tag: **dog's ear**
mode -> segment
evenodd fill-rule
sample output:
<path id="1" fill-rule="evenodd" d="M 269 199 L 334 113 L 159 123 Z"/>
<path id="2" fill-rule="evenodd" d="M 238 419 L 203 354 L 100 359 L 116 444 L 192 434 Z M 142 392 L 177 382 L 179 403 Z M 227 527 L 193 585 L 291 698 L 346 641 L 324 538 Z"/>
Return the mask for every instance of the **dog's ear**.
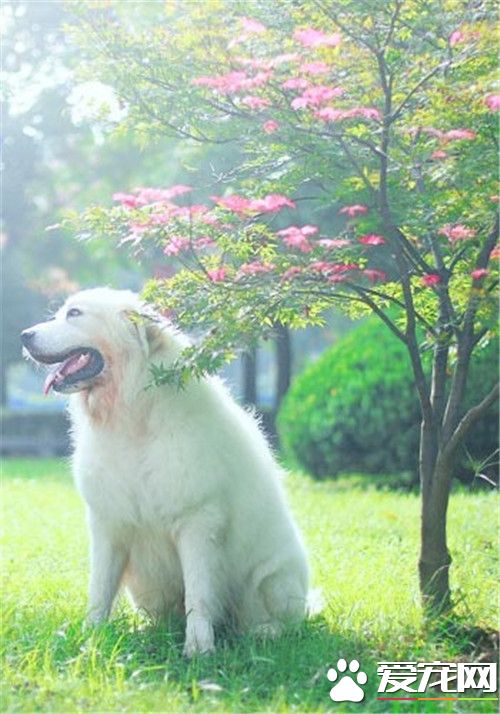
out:
<path id="1" fill-rule="evenodd" d="M 123 314 L 135 336 L 138 338 L 147 354 L 153 353 L 162 346 L 164 338 L 163 324 L 160 318 L 154 312 L 130 310 L 125 310 Z"/>
<path id="2" fill-rule="evenodd" d="M 145 332 L 139 312 L 131 309 L 127 309 L 122 311 L 121 315 L 132 336 L 138 341 L 146 354 L 148 351 L 148 346 Z"/>
<path id="3" fill-rule="evenodd" d="M 164 324 L 161 319 L 156 316 L 149 316 L 144 319 L 144 326 L 146 339 L 149 349 L 149 354 L 152 354 L 161 348 L 165 342 Z"/>

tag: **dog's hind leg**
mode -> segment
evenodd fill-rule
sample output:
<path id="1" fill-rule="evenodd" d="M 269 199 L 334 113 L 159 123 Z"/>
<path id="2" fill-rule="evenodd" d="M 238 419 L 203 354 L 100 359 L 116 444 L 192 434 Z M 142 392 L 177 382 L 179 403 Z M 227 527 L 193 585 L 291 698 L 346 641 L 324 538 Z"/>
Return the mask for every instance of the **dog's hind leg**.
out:
<path id="1" fill-rule="evenodd" d="M 280 634 L 284 626 L 296 624 L 302 620 L 306 612 L 307 582 L 300 572 L 295 572 L 290 568 L 282 568 L 264 578 L 259 585 L 254 596 L 259 603 L 260 607 L 256 607 L 254 602 L 255 613 L 259 613 L 251 628 L 257 634 L 267 637 L 274 637 Z"/>

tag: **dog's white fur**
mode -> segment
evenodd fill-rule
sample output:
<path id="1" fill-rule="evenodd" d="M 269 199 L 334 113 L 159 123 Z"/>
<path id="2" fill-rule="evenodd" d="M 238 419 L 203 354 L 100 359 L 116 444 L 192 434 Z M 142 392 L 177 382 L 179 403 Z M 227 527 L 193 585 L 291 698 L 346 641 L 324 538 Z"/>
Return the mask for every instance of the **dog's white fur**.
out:
<path id="1" fill-rule="evenodd" d="M 125 586 L 137 606 L 156 618 L 177 610 L 186 616 L 185 654 L 192 655 L 214 649 L 214 625 L 231 622 L 239 630 L 277 632 L 284 622 L 301 620 L 305 611 L 308 575 L 304 549 L 284 499 L 280 483 L 281 473 L 253 416 L 239 407 L 216 377 L 190 382 L 183 391 L 168 386 L 146 389 L 151 364 L 169 365 L 187 342 L 164 321 L 136 320 L 132 315 L 145 309 L 138 297 L 130 292 L 99 288 L 74 294 L 50 321 L 33 327 L 36 351 L 50 355 L 82 346 L 97 348 L 105 358 L 105 371 L 90 385 L 69 397 L 74 445 L 74 473 L 77 486 L 86 503 L 91 537 L 91 563 L 89 620 L 95 624 L 107 618 L 121 585 Z M 74 307 L 82 311 L 80 316 L 67 318 L 67 311 Z"/>

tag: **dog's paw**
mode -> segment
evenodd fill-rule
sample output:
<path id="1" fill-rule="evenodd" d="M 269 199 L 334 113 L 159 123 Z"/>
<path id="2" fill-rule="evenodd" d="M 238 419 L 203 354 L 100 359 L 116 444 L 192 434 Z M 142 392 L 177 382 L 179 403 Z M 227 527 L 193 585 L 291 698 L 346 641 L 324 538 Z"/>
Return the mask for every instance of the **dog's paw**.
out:
<path id="1" fill-rule="evenodd" d="M 89 631 L 103 624 L 107 621 L 107 615 L 94 610 L 89 612 L 88 612 L 83 622 L 82 627 L 83 631 Z"/>
<path id="2" fill-rule="evenodd" d="M 215 650 L 213 627 L 210 620 L 203 618 L 190 616 L 187 621 L 186 632 L 186 636 L 183 653 L 186 657 L 190 658 L 196 655 L 207 654 Z"/>
<path id="3" fill-rule="evenodd" d="M 254 633 L 256 637 L 266 640 L 270 640 L 275 639 L 281 635 L 283 629 L 281 623 L 271 622 L 263 623 L 256 626 L 254 630 Z"/>

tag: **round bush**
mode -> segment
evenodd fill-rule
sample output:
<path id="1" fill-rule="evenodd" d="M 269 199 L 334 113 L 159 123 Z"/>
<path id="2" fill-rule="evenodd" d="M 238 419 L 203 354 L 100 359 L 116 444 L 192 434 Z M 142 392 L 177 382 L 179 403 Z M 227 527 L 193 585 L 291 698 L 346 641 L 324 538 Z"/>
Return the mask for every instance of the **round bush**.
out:
<path id="1" fill-rule="evenodd" d="M 420 416 L 419 406 L 409 359 L 405 346 L 378 320 L 372 318 L 351 332 L 296 378 L 283 402 L 278 418 L 278 430 L 285 454 L 301 467 L 319 479 L 344 472 L 356 472 L 396 474 L 406 471 L 417 472 Z M 465 406 L 471 406 L 493 386 L 497 374 L 498 342 L 494 340 L 475 355 L 470 372 Z M 498 408 L 491 408 L 471 432 L 467 441 L 469 452 L 477 459 L 488 457 L 497 447 Z M 427 372 L 430 367 L 430 355 L 425 361 Z"/>

